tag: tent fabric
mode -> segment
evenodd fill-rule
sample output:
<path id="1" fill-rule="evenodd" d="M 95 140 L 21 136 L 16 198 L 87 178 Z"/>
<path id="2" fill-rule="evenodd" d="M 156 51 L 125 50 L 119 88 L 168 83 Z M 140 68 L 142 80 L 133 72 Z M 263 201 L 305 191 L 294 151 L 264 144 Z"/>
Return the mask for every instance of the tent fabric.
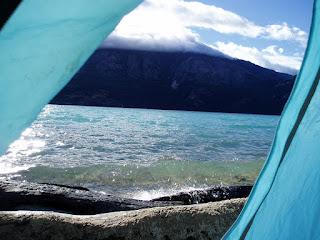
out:
<path id="1" fill-rule="evenodd" d="M 289 99 L 283 112 L 272 147 L 265 165 L 258 178 L 245 207 L 236 222 L 223 239 L 318 239 L 320 235 L 320 143 L 320 91 L 319 86 L 320 68 L 320 0 L 315 0 L 312 24 L 308 46 L 302 66 Z"/>
<path id="2" fill-rule="evenodd" d="M 83 0 L 27 0 L 22 1 L 1 30 L 0 37 L 0 156 L 5 152 L 9 144 L 19 137 L 22 131 L 32 123 L 42 109 L 66 84 L 84 63 L 93 52 L 118 24 L 124 15 L 133 10 L 143 0 L 97 0 L 93 1 Z"/>
<path id="3" fill-rule="evenodd" d="M 9 144 L 18 137 L 23 130 L 33 121 L 44 106 L 71 78 L 90 55 L 115 27 L 123 16 L 139 4 L 143 0 L 97 0 L 93 2 L 84 0 L 27 0 L 22 2 L 2 29 L 0 35 L 0 155 L 4 153 Z M 283 112 L 269 156 L 243 211 L 224 239 L 317 239 L 320 235 L 320 225 L 319 221 L 320 207 L 320 176 L 319 172 L 320 162 L 320 150 L 319 146 L 320 128 L 320 91 L 319 87 L 320 43 L 318 39 L 320 35 L 320 0 L 315 0 L 312 27 L 309 39 L 309 43 L 301 70 L 298 76 L 291 96 Z"/>

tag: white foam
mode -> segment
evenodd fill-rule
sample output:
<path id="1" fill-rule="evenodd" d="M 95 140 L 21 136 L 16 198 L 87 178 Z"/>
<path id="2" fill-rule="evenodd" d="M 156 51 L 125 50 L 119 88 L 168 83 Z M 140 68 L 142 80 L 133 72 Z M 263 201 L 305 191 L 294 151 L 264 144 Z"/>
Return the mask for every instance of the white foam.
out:
<path id="1" fill-rule="evenodd" d="M 196 190 L 199 190 L 199 188 L 189 187 L 183 187 L 185 188 L 173 189 L 163 189 L 163 188 L 156 190 L 144 191 L 146 190 L 135 192 L 134 191 L 130 197 L 131 198 L 139 200 L 143 200 L 148 201 L 157 198 L 174 195 L 183 192 L 188 192 Z"/>
<path id="2" fill-rule="evenodd" d="M 0 163 L 0 174 L 11 174 L 16 173 L 20 171 L 27 170 L 32 167 L 35 167 L 32 165 L 16 166 L 12 165 L 11 163 L 1 162 Z"/>

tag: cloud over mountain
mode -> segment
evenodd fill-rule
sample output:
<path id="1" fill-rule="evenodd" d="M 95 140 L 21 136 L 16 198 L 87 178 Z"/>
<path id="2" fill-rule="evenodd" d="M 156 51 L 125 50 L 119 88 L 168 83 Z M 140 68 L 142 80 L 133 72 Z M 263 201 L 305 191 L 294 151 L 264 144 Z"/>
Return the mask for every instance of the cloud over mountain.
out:
<path id="1" fill-rule="evenodd" d="M 254 47 L 246 47 L 232 42 L 226 43 L 220 42 L 216 42 L 215 46 L 211 46 L 218 50 L 232 57 L 249 61 L 263 67 L 267 68 L 272 69 L 278 72 L 284 72 L 293 75 L 297 74 L 297 71 L 300 67 L 303 57 L 302 55 L 292 56 L 287 56 L 283 54 L 285 50 L 274 45 L 261 50 L 261 51 Z"/>
<path id="2" fill-rule="evenodd" d="M 252 54 L 243 59 L 252 61 L 253 63 L 279 71 L 283 71 L 291 73 L 299 69 L 301 61 L 301 57 L 283 55 L 283 48 L 275 54 L 261 50 L 255 49 L 250 46 L 246 47 L 235 44 L 218 42 L 218 39 L 211 40 L 217 44 L 208 45 L 200 41 L 199 34 L 190 28 L 200 28 L 209 29 L 224 34 L 242 36 L 251 39 L 268 39 L 278 41 L 291 41 L 304 47 L 306 46 L 308 34 L 295 26 L 290 26 L 286 23 L 262 26 L 258 25 L 251 21 L 235 13 L 210 5 L 206 5 L 199 2 L 185 2 L 181 0 L 145 0 L 135 11 L 124 17 L 113 33 L 105 40 L 101 47 L 127 48 L 164 51 L 186 51 L 205 52 L 214 55 L 219 55 L 219 51 L 237 58 L 242 57 L 246 48 L 246 54 Z M 230 47 L 234 50 L 237 45 L 238 54 L 230 54 L 231 50 L 226 50 L 226 47 Z"/>

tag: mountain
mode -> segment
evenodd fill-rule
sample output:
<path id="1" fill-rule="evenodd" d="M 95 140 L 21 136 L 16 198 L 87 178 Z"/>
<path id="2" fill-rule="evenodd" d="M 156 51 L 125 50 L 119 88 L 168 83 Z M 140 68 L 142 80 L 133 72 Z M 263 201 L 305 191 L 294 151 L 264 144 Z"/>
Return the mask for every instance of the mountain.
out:
<path id="1" fill-rule="evenodd" d="M 97 106 L 124 107 L 205 111 L 269 114 L 280 114 L 293 86 L 294 77 L 290 75 L 263 68 L 246 61 L 197 53 L 179 52 L 162 52 L 118 49 L 97 49 L 65 88 L 53 99 L 51 103 L 58 104 Z"/>

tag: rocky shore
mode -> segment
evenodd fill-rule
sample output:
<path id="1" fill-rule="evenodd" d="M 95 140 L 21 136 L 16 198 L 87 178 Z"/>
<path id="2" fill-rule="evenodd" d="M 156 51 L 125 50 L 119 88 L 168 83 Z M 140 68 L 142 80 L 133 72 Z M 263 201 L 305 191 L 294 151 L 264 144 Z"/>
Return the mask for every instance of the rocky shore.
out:
<path id="1" fill-rule="evenodd" d="M 111 240 L 138 239 L 163 239 L 168 240 L 179 239 L 220 239 L 236 219 L 244 204 L 252 186 L 218 187 L 212 189 L 184 192 L 174 195 L 146 201 L 121 198 L 103 194 L 81 187 L 68 186 L 57 184 L 24 182 L 9 180 L 0 180 L 0 239 L 36 239 L 107 239 Z"/>
<path id="2" fill-rule="evenodd" d="M 186 205 L 219 201 L 228 199 L 239 198 L 243 198 L 248 196 L 251 190 L 252 186 L 243 186 L 217 187 L 209 189 L 184 192 L 147 201 L 123 198 L 115 196 L 104 194 L 81 187 L 68 186 L 59 184 L 41 183 L 36 183 L 24 181 L 2 180 L 0 183 L 0 211 L 27 210 L 48 210 L 62 213 L 66 213 L 80 215 L 88 215 L 112 212 L 120 211 L 139 210 L 137 209 L 182 205 Z"/>
<path id="3" fill-rule="evenodd" d="M 124 240 L 128 239 L 133 240 L 137 239 L 176 240 L 220 239 L 233 223 L 236 219 L 244 205 L 246 199 L 242 198 L 210 203 L 192 205 L 159 207 L 129 211 L 114 212 L 103 214 L 82 216 L 84 215 L 74 215 L 44 211 L 22 211 L 0 212 L 0 239 L 20 240 L 25 239 L 93 239 Z"/>

